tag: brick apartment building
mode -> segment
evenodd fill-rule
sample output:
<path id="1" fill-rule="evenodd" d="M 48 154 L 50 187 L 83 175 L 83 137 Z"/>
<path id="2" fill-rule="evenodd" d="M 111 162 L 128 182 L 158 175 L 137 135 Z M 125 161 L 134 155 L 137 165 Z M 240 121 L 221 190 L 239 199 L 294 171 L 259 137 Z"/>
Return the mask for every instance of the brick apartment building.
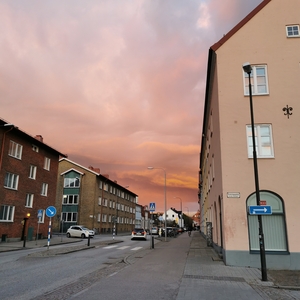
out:
<path id="1" fill-rule="evenodd" d="M 56 203 L 57 213 L 57 217 L 54 221 L 53 230 L 64 232 L 72 225 L 83 225 L 91 229 L 95 229 L 97 233 L 112 233 L 114 228 L 117 235 L 118 232 L 131 232 L 135 223 L 135 212 L 137 199 L 137 195 L 120 185 L 115 181 L 110 180 L 108 175 L 102 175 L 99 168 L 88 167 L 84 167 L 66 158 L 62 158 L 59 163 L 59 169 L 58 173 Z"/>
<path id="2" fill-rule="evenodd" d="M 59 156 L 64 157 L 66 156 L 44 143 L 41 134 L 35 137 L 31 136 L 12 124 L 0 119 L 0 214 L 0 234 L 2 241 L 9 240 L 16 240 L 23 239 L 25 235 L 29 240 L 34 239 L 39 233 L 39 236 L 47 236 L 48 228 L 48 217 L 44 217 L 46 208 L 55 204 L 57 176 Z M 39 210 L 42 217 L 37 217 Z"/>

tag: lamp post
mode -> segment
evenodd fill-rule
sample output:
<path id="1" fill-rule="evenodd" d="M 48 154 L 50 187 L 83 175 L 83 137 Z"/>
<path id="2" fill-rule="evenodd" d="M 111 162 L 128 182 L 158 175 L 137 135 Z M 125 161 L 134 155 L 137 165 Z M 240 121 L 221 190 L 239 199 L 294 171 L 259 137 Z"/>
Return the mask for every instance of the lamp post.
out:
<path id="1" fill-rule="evenodd" d="M 165 241 L 167 241 L 167 214 L 166 205 L 167 207 L 166 202 L 166 170 L 162 168 L 154 167 L 148 167 L 149 170 L 158 169 L 163 170 L 164 172 L 164 206 L 165 222 Z"/>
<path id="2" fill-rule="evenodd" d="M 253 106 L 252 95 L 251 76 L 252 68 L 249 62 L 243 64 L 243 68 L 244 72 L 248 74 L 249 86 L 249 93 L 250 109 L 251 121 L 253 152 L 253 163 L 254 169 L 255 187 L 256 199 L 256 203 L 259 207 L 260 203 L 260 194 L 258 174 L 257 157 L 256 149 L 255 134 L 254 119 Z M 261 265 L 262 281 L 267 281 L 267 275 L 266 262 L 265 251 L 264 238 L 262 220 L 262 216 L 258 214 L 259 239 L 260 255 Z"/>
<path id="3" fill-rule="evenodd" d="M 184 227 L 182 225 L 182 218 L 183 214 L 182 209 L 182 199 L 179 197 L 173 197 L 176 198 L 180 199 L 180 206 L 181 214 L 180 227 Z"/>

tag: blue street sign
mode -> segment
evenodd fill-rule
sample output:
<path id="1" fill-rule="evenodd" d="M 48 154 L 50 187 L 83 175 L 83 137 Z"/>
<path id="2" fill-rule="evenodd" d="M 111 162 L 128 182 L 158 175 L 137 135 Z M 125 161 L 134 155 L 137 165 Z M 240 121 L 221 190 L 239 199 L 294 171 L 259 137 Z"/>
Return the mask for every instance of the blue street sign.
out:
<path id="1" fill-rule="evenodd" d="M 38 218 L 42 218 L 43 214 L 43 210 L 41 209 L 39 209 L 38 212 L 37 216 Z"/>
<path id="2" fill-rule="evenodd" d="M 270 206 L 264 205 L 266 206 L 249 206 L 249 214 L 252 215 L 268 215 L 272 214 L 272 207 Z"/>
<path id="3" fill-rule="evenodd" d="M 150 212 L 154 212 L 155 210 L 155 203 L 152 202 L 151 204 L 150 202 L 149 209 Z"/>
<path id="4" fill-rule="evenodd" d="M 54 217 L 56 214 L 56 208 L 53 206 L 49 206 L 46 210 L 46 216 L 50 217 Z"/>

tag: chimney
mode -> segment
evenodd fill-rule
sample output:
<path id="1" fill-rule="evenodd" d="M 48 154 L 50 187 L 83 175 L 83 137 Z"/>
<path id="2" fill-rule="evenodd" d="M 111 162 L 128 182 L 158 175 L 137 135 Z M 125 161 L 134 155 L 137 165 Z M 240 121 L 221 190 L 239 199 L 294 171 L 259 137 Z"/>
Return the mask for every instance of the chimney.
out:
<path id="1" fill-rule="evenodd" d="M 43 142 L 43 138 L 42 135 L 36 135 L 35 137 L 38 141 Z"/>

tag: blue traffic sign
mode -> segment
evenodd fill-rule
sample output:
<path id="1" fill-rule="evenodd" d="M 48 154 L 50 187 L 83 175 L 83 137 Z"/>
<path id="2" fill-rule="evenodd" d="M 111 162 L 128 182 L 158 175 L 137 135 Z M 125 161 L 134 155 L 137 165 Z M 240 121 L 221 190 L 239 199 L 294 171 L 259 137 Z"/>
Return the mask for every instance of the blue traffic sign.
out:
<path id="1" fill-rule="evenodd" d="M 270 206 L 249 206 L 249 214 L 252 215 L 268 215 L 272 214 L 272 207 Z"/>
<path id="2" fill-rule="evenodd" d="M 54 217 L 56 214 L 56 208 L 53 206 L 49 206 L 46 210 L 46 216 L 50 217 Z"/>
<path id="3" fill-rule="evenodd" d="M 43 210 L 41 209 L 39 209 L 38 212 L 37 216 L 38 218 L 42 218 L 43 214 Z"/>
<path id="4" fill-rule="evenodd" d="M 152 202 L 151 204 L 150 202 L 149 209 L 150 212 L 154 212 L 155 210 L 155 203 Z"/>

